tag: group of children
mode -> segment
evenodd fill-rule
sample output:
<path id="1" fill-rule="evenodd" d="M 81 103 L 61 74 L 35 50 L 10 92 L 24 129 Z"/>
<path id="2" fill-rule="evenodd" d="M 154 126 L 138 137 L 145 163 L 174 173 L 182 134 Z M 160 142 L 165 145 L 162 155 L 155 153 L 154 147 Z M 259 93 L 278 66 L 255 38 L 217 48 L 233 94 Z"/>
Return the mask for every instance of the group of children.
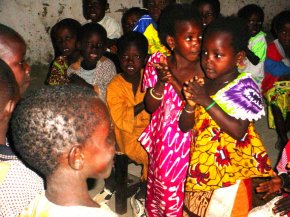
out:
<path id="1" fill-rule="evenodd" d="M 274 20 L 273 29 L 277 38 L 268 47 L 262 27 L 264 16 L 263 10 L 257 5 L 248 5 L 238 11 L 238 17 L 221 17 L 219 0 L 194 0 L 191 4 L 177 4 L 171 0 L 148 0 L 143 2 L 146 9 L 130 8 L 122 18 L 123 36 L 117 23 L 104 13 L 108 7 L 107 0 L 83 0 L 84 17 L 91 22 L 82 25 L 72 18 L 64 19 L 55 24 L 50 32 L 55 54 L 46 83 L 50 85 L 30 94 L 19 101 L 29 84 L 30 69 L 24 59 L 26 47 L 23 37 L 5 25 L 0 25 L 0 86 L 1 129 L 0 162 L 1 173 L 0 180 L 0 214 L 4 216 L 59 216 L 116 216 L 105 203 L 111 198 L 114 190 L 108 185 L 114 177 L 111 172 L 115 148 L 135 162 L 142 165 L 141 187 L 130 200 L 135 217 L 174 216 L 247 216 L 252 207 L 252 177 L 273 177 L 257 187 L 257 192 L 266 192 L 265 197 L 275 192 L 289 189 L 290 181 L 286 168 L 290 149 L 287 134 L 289 127 L 289 59 L 290 11 L 281 12 Z M 264 113 L 263 93 L 266 99 L 270 121 L 277 130 L 281 152 L 281 160 L 278 167 L 278 175 L 272 171 L 267 153 L 253 125 Z M 87 190 L 86 178 L 105 179 L 105 189 L 92 199 Z M 288 193 L 285 197 L 276 198 L 269 209 L 284 216 L 290 211 Z M 15 199 L 9 198 L 5 194 L 12 184 Z M 250 212 L 254 216 L 263 211 L 263 206 Z M 14 175 L 25 175 L 21 180 Z M 8 134 L 9 121 L 12 129 Z M 23 186 L 28 186 L 26 192 Z"/>

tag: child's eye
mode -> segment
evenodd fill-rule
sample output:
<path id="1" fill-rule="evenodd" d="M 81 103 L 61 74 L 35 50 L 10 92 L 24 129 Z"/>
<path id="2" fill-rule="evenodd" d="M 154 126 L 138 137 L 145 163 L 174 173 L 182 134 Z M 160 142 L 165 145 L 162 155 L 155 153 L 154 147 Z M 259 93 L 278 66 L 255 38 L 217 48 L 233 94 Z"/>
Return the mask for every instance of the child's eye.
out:
<path id="1" fill-rule="evenodd" d="M 198 36 L 198 39 L 201 40 L 202 38 L 202 36 Z"/>
<path id="2" fill-rule="evenodd" d="M 219 59 L 223 56 L 219 54 L 215 54 L 215 57 Z"/>
<path id="3" fill-rule="evenodd" d="M 208 55 L 208 52 L 206 51 L 202 51 L 203 56 L 204 55 Z"/>

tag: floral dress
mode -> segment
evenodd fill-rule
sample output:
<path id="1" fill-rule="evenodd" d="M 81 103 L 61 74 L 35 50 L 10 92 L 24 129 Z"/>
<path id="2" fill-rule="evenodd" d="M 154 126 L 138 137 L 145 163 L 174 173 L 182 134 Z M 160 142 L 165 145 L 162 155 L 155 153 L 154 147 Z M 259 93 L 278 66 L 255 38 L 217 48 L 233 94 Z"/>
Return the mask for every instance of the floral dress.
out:
<path id="1" fill-rule="evenodd" d="M 186 177 L 186 173 L 188 168 L 191 133 L 184 133 L 179 129 L 178 124 L 179 116 L 184 105 L 184 103 L 177 94 L 171 84 L 165 83 L 164 96 L 160 105 L 152 115 L 150 124 L 148 126 L 142 134 L 139 139 L 149 155 L 149 165 L 148 178 L 147 193 L 145 205 L 148 216 L 153 217 L 158 216 L 162 217 L 167 216 L 182 216 L 182 210 L 184 194 L 184 182 Z M 154 68 L 147 65 L 144 72 L 143 89 L 154 87 L 157 81 L 157 74 Z M 147 64 L 156 63 L 160 61 L 160 57 L 165 55 L 158 52 L 152 55 Z"/>

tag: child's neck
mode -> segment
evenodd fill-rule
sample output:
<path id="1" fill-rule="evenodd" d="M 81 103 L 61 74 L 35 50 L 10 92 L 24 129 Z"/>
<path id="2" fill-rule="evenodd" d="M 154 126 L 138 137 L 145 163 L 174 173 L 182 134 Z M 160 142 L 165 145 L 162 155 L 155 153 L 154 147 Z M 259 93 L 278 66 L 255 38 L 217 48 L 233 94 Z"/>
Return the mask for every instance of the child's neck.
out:
<path id="1" fill-rule="evenodd" d="M 81 62 L 81 67 L 86 70 L 91 70 L 95 69 L 97 64 L 90 64 L 84 61 L 84 60 L 82 61 Z"/>
<path id="2" fill-rule="evenodd" d="M 46 196 L 48 200 L 55 204 L 62 206 L 81 206 L 96 207 L 100 207 L 97 203 L 92 200 L 88 192 L 87 187 L 86 179 L 83 178 L 79 172 L 75 171 L 66 171 L 63 169 L 57 169 L 53 174 L 47 177 L 47 183 Z"/>
<path id="3" fill-rule="evenodd" d="M 73 52 L 72 55 L 67 56 L 67 61 L 69 66 L 70 65 L 78 60 L 80 56 L 80 53 L 78 52 Z"/>

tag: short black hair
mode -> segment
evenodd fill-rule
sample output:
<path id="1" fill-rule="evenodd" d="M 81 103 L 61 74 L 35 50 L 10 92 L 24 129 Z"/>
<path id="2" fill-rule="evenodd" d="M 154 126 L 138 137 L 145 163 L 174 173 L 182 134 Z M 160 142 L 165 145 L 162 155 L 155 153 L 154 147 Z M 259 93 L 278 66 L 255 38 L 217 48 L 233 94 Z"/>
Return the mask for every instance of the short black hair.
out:
<path id="1" fill-rule="evenodd" d="M 167 46 L 168 47 L 166 40 L 167 35 L 168 36 L 175 36 L 176 30 L 176 26 L 177 26 L 179 22 L 186 21 L 195 20 L 196 22 L 201 24 L 201 20 L 200 16 L 194 9 L 191 4 L 174 4 L 166 7 L 161 14 L 159 21 L 158 32 L 161 43 Z"/>
<path id="2" fill-rule="evenodd" d="M 118 50 L 118 54 L 122 54 L 128 47 L 128 46 L 133 44 L 134 45 L 136 46 L 143 57 L 147 57 L 146 56 L 148 52 L 148 41 L 146 37 L 141 33 L 137 32 L 128 32 L 119 38 L 117 44 Z"/>
<path id="3" fill-rule="evenodd" d="M 217 19 L 211 23 L 207 26 L 204 32 L 204 37 L 202 38 L 206 38 L 207 35 L 212 33 L 219 32 L 227 33 L 231 35 L 231 45 L 236 53 L 240 52 L 241 51 L 245 51 L 247 48 L 248 42 L 247 25 L 245 20 L 241 18 L 234 16 L 230 16 L 228 17 L 221 17 Z"/>
<path id="4" fill-rule="evenodd" d="M 92 34 L 98 34 L 103 42 L 106 43 L 107 37 L 107 33 L 104 27 L 97 23 L 88 23 L 84 25 L 80 28 L 79 35 L 78 37 L 80 42 L 87 38 Z"/>
<path id="5" fill-rule="evenodd" d="M 125 11 L 121 19 L 121 22 L 123 26 L 126 20 L 129 16 L 135 15 L 141 18 L 144 15 L 148 13 L 146 9 L 144 9 L 137 7 L 132 7 Z"/>
<path id="6" fill-rule="evenodd" d="M 17 83 L 13 73 L 9 66 L 2 60 L 0 58 L 0 112 L 4 112 L 3 111 L 6 105 L 10 100 L 15 101 L 17 101 L 19 97 L 19 91 Z"/>
<path id="7" fill-rule="evenodd" d="M 263 23 L 264 19 L 264 13 L 263 9 L 259 6 L 255 4 L 249 4 L 241 8 L 238 12 L 238 16 L 242 18 L 247 20 L 251 16 L 254 14 L 256 14 L 260 17 L 261 17 Z"/>
<path id="8" fill-rule="evenodd" d="M 56 56 L 60 53 L 59 52 L 56 45 L 57 39 L 57 31 L 62 28 L 66 28 L 69 29 L 70 32 L 77 37 L 78 37 L 81 26 L 80 22 L 77 21 L 77 20 L 70 18 L 66 18 L 56 23 L 51 29 L 50 35 L 55 52 Z"/>
<path id="9" fill-rule="evenodd" d="M 15 149 L 20 156 L 26 163 L 37 171 L 46 176 L 52 174 L 59 164 L 58 159 L 60 155 L 68 152 L 72 147 L 84 145 L 88 138 L 90 138 L 94 130 L 98 126 L 106 121 L 109 123 L 109 114 L 105 104 L 96 94 L 92 89 L 79 86 L 65 85 L 60 86 L 46 86 L 31 93 L 20 101 L 13 114 L 11 123 L 13 144 Z"/>
<path id="10" fill-rule="evenodd" d="M 281 12 L 274 17 L 272 21 L 272 26 L 271 31 L 275 39 L 276 37 L 277 39 L 277 35 L 280 30 L 281 30 L 282 26 L 288 23 L 290 23 L 290 10 L 285 10 Z"/>
<path id="11" fill-rule="evenodd" d="M 198 9 L 199 6 L 203 4 L 208 4 L 212 5 L 212 7 L 215 13 L 215 17 L 218 17 L 220 14 L 220 4 L 219 0 L 193 0 L 192 3 L 193 7 L 196 9 Z"/>
<path id="12" fill-rule="evenodd" d="M 148 8 L 148 0 L 142 0 L 143 6 L 144 8 Z M 169 5 L 172 4 L 176 3 L 176 0 L 165 0 L 168 1 Z"/>

